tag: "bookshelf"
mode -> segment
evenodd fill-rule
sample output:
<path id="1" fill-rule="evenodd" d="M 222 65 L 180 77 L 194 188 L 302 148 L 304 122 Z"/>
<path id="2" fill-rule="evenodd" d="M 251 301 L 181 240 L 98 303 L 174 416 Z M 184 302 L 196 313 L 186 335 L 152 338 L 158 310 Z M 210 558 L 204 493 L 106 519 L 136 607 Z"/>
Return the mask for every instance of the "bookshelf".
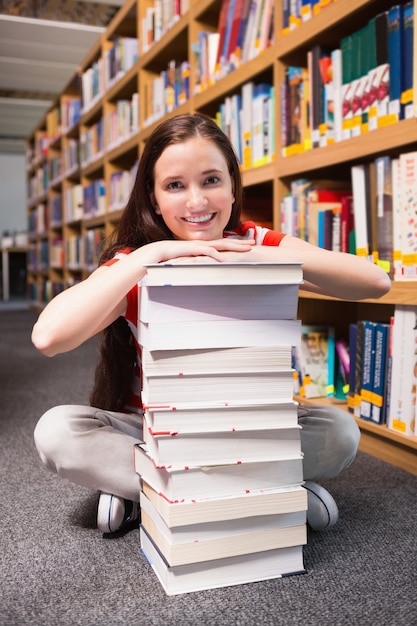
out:
<path id="1" fill-rule="evenodd" d="M 145 20 L 154 14 L 154 2 L 150 1 L 127 0 L 78 68 L 74 68 L 74 76 L 28 138 L 27 144 L 28 216 L 30 231 L 28 279 L 33 306 L 40 308 L 53 295 L 63 288 L 86 277 L 96 263 L 102 244 L 119 218 L 143 147 L 151 131 L 162 118 L 184 112 L 198 111 L 214 116 L 226 98 L 240 93 L 243 85 L 250 81 L 270 83 L 275 89 L 276 121 L 281 119 L 280 89 L 287 65 L 306 64 L 307 51 L 316 43 L 337 47 L 342 37 L 362 27 L 379 11 L 387 9 L 393 2 L 382 0 L 376 9 L 373 0 L 337 0 L 286 35 L 282 34 L 283 19 L 281 2 L 275 3 L 274 21 L 275 43 L 202 90 L 198 89 L 195 46 L 200 31 L 216 32 L 223 3 L 218 0 L 192 0 L 180 3 L 182 10 L 162 23 L 157 39 L 149 46 Z M 268 163 L 243 170 L 244 189 L 248 198 L 265 199 L 270 202 L 270 222 L 279 230 L 281 200 L 290 189 L 291 181 L 300 177 L 348 180 L 351 166 L 387 154 L 396 157 L 402 152 L 414 150 L 417 133 L 417 119 L 413 117 L 353 138 L 285 158 L 281 156 L 279 127 L 275 132 L 275 155 Z M 347 337 L 348 322 L 363 318 L 388 320 L 396 304 L 417 305 L 416 283 L 393 283 L 392 291 L 379 301 L 344 302 L 301 293 L 299 314 L 305 323 L 332 323 L 341 335 Z M 400 436 L 383 427 L 359 421 L 362 434 L 361 449 L 417 474 L 417 438 Z M 103 80 L 103 65 L 109 62 L 113 50 L 124 39 L 137 39 L 137 58 L 116 75 Z M 172 67 L 174 58 L 176 67 L 181 66 L 183 83 L 177 103 L 172 104 L 171 94 L 160 109 L 152 116 L 152 102 L 162 103 L 157 80 Z M 85 95 L 84 83 L 91 74 L 96 76 L 87 102 L 81 102 L 79 116 L 70 117 L 71 123 L 63 124 L 63 111 L 68 112 L 69 104 Z M 130 110 L 130 124 L 127 130 L 109 139 L 109 128 L 117 110 L 124 107 Z M 414 110 L 417 103 L 417 71 L 414 67 Z M 255 200 L 252 219 L 257 220 Z M 86 201 L 85 193 L 87 189 L 92 190 Z"/>

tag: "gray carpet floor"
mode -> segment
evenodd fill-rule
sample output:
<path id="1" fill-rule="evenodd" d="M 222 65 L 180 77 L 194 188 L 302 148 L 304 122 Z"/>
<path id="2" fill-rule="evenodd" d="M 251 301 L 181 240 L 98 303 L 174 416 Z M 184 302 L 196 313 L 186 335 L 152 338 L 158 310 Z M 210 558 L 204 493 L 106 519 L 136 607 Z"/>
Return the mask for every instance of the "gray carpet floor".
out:
<path id="1" fill-rule="evenodd" d="M 30 331 L 36 317 L 34 311 L 0 311 L 0 370 L 1 392 L 0 419 L 0 477 L 2 504 L 0 519 L 0 626 L 114 626 L 118 625 L 163 626 L 260 626 L 416 626 L 417 556 L 417 478 L 360 452 L 348 471 L 327 483 L 340 507 L 340 521 L 332 530 L 320 533 L 310 532 L 305 552 L 306 574 L 275 580 L 167 598 L 140 550 L 138 530 L 105 539 L 95 528 L 97 495 L 54 476 L 42 467 L 35 451 L 32 433 L 38 417 L 50 407 L 62 403 L 86 403 L 94 370 L 96 347 L 94 339 L 72 353 L 49 359 L 37 353 L 30 343 Z"/>

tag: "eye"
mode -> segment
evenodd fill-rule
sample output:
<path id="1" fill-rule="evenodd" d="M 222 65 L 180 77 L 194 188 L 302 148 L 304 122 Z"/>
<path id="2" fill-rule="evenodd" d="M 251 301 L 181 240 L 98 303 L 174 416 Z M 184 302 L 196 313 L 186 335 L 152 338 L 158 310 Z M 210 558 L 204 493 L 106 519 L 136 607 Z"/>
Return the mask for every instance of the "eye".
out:
<path id="1" fill-rule="evenodd" d="M 169 190 L 176 190 L 182 188 L 182 184 L 178 181 L 172 181 L 166 185 L 166 189 Z"/>
<path id="2" fill-rule="evenodd" d="M 210 176 L 205 179 L 205 184 L 212 185 L 214 185 L 220 182 L 220 178 L 218 176 L 214 175 Z"/>

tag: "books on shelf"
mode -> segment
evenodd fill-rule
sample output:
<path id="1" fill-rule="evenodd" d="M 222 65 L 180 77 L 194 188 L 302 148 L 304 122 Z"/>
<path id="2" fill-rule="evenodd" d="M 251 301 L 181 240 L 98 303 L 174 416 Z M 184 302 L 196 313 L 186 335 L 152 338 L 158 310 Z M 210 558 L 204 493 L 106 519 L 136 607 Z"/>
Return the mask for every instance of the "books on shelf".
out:
<path id="1" fill-rule="evenodd" d="M 142 352 L 141 392 L 143 408 L 143 445 L 135 447 L 135 468 L 141 479 L 142 549 L 164 582 L 180 568 L 183 574 L 199 562 L 208 573 L 214 566 L 219 575 L 233 567 L 237 558 L 242 565 L 263 560 L 261 552 L 275 555 L 275 551 L 293 547 L 299 552 L 306 541 L 306 493 L 302 486 L 302 457 L 297 405 L 293 400 L 293 371 L 291 367 L 291 349 L 299 340 L 300 322 L 296 320 L 299 285 L 303 279 L 300 263 L 246 264 L 211 264 L 148 265 L 146 278 L 141 281 L 138 314 L 138 341 Z M 237 576 L 229 584 L 239 584 L 241 577 Z M 181 592 L 197 588 L 183 585 Z M 203 588 L 210 587 L 208 575 Z"/>

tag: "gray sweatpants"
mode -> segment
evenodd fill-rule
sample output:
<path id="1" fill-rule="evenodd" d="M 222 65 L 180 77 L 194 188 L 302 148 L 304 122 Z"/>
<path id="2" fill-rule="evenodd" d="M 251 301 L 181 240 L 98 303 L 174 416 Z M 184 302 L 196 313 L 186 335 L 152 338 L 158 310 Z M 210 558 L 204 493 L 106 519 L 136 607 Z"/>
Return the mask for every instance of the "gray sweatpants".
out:
<path id="1" fill-rule="evenodd" d="M 135 501 L 139 501 L 139 479 L 134 469 L 133 456 L 133 444 L 141 441 L 142 431 L 142 418 L 137 415 L 113 412 L 82 405 L 61 405 L 48 410 L 40 419 L 34 433 L 36 447 L 45 466 L 62 477 L 90 489 L 113 494 Z M 360 432 L 353 418 L 345 411 L 333 406 L 300 405 L 298 409 L 298 419 L 301 426 L 301 447 L 304 455 L 303 464 L 304 479 L 315 481 L 336 476 L 354 460 L 359 442 Z"/>

